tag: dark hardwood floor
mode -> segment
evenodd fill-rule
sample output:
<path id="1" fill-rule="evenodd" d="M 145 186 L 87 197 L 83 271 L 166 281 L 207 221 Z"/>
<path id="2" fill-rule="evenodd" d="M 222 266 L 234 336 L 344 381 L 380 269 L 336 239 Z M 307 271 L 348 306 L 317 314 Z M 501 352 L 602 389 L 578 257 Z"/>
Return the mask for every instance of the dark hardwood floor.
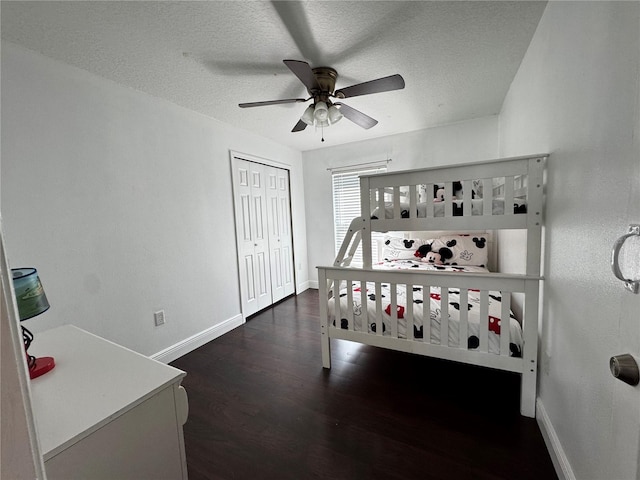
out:
<path id="1" fill-rule="evenodd" d="M 184 428 L 189 480 L 214 479 L 410 479 L 557 479 L 536 421 L 519 415 L 519 377 L 514 374 L 437 360 L 338 340 L 332 341 L 332 370 L 323 370 L 321 361 L 317 290 L 309 290 L 256 315 L 242 326 L 171 363 L 188 373 L 183 383 L 189 395 L 190 413 Z"/>

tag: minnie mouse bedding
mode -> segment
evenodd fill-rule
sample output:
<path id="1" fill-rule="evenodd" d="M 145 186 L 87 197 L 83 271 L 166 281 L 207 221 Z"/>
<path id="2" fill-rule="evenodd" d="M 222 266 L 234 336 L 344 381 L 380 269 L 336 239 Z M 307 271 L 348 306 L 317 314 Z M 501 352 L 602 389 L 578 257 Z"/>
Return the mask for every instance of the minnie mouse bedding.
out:
<path id="1" fill-rule="evenodd" d="M 431 287 L 428 297 L 428 311 L 426 307 L 423 286 L 412 286 L 413 292 L 413 339 L 423 339 L 424 312 L 428 312 L 430 324 L 430 342 L 434 344 L 442 344 L 440 332 L 442 310 L 441 299 L 441 291 L 439 287 Z M 369 333 L 376 333 L 377 329 L 375 283 L 367 283 L 367 305 L 361 305 L 361 282 L 354 282 L 352 288 L 353 292 L 354 330 L 363 331 L 361 322 L 366 321 Z M 442 265 L 431 265 L 416 259 L 405 259 L 401 260 L 384 261 L 376 265 L 376 269 L 409 269 L 433 271 L 466 272 L 477 272 L 488 273 L 487 268 L 476 266 Z M 500 354 L 501 312 L 501 294 L 497 292 L 489 292 L 488 305 L 489 353 Z M 467 345 L 470 350 L 476 350 L 479 346 L 480 291 L 468 290 L 468 332 Z M 460 289 L 448 288 L 448 345 L 455 346 L 459 345 L 460 299 Z M 520 357 L 522 349 L 522 328 L 511 312 L 509 321 L 510 337 L 510 356 Z M 406 333 L 407 323 L 404 317 L 407 300 L 405 285 L 398 284 L 397 289 L 398 323 L 398 338 L 407 338 Z M 389 335 L 391 328 L 391 300 L 390 285 L 383 282 L 381 292 L 383 327 L 383 335 Z M 347 289 L 342 287 L 339 294 L 341 314 L 347 311 Z M 330 325 L 336 326 L 335 317 L 334 298 L 331 298 L 328 309 Z M 348 328 L 347 318 L 340 318 L 339 326 L 344 329 Z"/>

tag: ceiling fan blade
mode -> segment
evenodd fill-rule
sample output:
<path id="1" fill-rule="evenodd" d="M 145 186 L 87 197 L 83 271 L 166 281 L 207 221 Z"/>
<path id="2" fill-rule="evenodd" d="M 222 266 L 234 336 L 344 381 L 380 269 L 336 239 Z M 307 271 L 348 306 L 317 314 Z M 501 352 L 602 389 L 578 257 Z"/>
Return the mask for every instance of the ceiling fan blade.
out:
<path id="1" fill-rule="evenodd" d="M 342 103 L 336 103 L 334 104 L 340 106 L 340 111 L 343 115 L 343 116 L 365 129 L 368 129 L 376 125 L 378 121 L 357 110 Z"/>
<path id="2" fill-rule="evenodd" d="M 299 120 L 292 130 L 292 132 L 296 132 L 301 131 L 305 129 L 307 125 L 308 124 L 301 120 Z"/>
<path id="3" fill-rule="evenodd" d="M 298 98 L 293 99 L 287 99 L 267 101 L 256 102 L 242 103 L 241 102 L 238 107 L 243 108 L 273 105 L 281 104 L 296 103 L 305 102 L 309 99 Z"/>
<path id="4" fill-rule="evenodd" d="M 318 64 L 321 57 L 321 51 L 320 47 L 316 42 L 312 34 L 313 30 L 309 20 L 310 17 L 309 6 L 305 3 L 293 1 L 283 1 L 271 0 L 271 4 L 297 47 L 303 58 L 310 60 L 313 64 Z"/>
<path id="5" fill-rule="evenodd" d="M 342 89 L 336 90 L 334 96 L 338 98 L 348 98 L 363 95 L 378 93 L 395 90 L 402 89 L 406 86 L 403 77 L 398 74 L 358 84 L 348 87 Z"/>
<path id="6" fill-rule="evenodd" d="M 314 74 L 311 68 L 307 62 L 295 60 L 282 60 L 287 66 L 301 81 L 309 91 L 320 88 L 319 87 Z"/>

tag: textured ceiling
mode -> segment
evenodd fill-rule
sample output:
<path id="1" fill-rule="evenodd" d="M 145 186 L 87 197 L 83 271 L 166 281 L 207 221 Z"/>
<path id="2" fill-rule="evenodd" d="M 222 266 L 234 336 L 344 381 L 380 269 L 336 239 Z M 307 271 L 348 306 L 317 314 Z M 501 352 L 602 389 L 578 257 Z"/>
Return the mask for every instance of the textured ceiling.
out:
<path id="1" fill-rule="evenodd" d="M 1 1 L 1 38 L 109 79 L 255 133 L 302 151 L 451 123 L 498 113 L 547 2 L 520 1 L 473 2 L 389 1 L 197 1 L 159 2 L 129 1 L 63 2 Z M 293 104 L 240 109 L 237 103 L 308 96 L 305 88 L 283 63 L 283 59 L 307 60 L 312 67 L 331 66 L 339 72 L 336 89 L 397 73 L 403 76 L 407 86 L 402 90 L 352 98 L 343 102 L 378 120 L 379 124 L 367 131 L 346 119 L 324 130 L 325 143 L 320 143 L 321 133 L 310 126 L 302 132 L 290 133 L 307 105 Z"/>

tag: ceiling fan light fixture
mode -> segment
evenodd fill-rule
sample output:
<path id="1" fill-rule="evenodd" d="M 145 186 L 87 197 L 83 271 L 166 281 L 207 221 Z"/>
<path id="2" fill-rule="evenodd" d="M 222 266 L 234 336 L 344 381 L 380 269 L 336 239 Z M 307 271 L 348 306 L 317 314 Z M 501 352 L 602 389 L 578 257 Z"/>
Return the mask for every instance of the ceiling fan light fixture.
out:
<path id="1" fill-rule="evenodd" d="M 328 118 L 331 124 L 335 124 L 336 123 L 343 118 L 343 116 L 339 109 L 336 105 L 332 105 L 328 110 Z"/>
<path id="2" fill-rule="evenodd" d="M 329 121 L 327 120 L 323 120 L 321 121 L 317 121 L 316 123 L 316 127 L 329 127 L 330 125 Z"/>
<path id="3" fill-rule="evenodd" d="M 305 110 L 301 118 L 301 120 L 307 124 L 308 125 L 313 125 L 314 123 L 314 105 L 310 106 L 306 109 Z"/>
<path id="4" fill-rule="evenodd" d="M 314 113 L 314 117 L 317 122 L 323 122 L 328 120 L 328 108 L 326 103 L 321 101 L 320 101 L 316 103 Z"/>

